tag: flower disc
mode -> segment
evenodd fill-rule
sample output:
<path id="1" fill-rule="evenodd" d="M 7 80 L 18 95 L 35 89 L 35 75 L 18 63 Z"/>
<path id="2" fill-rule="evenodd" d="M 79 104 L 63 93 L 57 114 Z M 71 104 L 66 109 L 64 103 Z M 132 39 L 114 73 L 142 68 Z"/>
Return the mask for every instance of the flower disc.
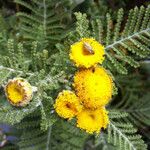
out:
<path id="1" fill-rule="evenodd" d="M 73 85 L 75 89 L 77 95 L 85 107 L 90 108 L 94 108 L 94 109 L 105 105 L 108 103 L 112 96 L 113 88 L 113 84 L 112 79 L 105 69 L 102 67 L 94 67 L 96 68 L 84 69 L 83 69 L 79 71 L 75 74 L 74 80 L 74 84 Z"/>
<path id="2" fill-rule="evenodd" d="M 92 38 L 84 38 L 82 39 L 78 42 L 77 42 L 72 45 L 71 46 L 70 59 L 74 61 L 76 66 L 79 67 L 89 68 L 89 67 L 93 66 L 98 63 L 102 64 L 102 63 L 104 59 L 104 47 L 98 42 L 94 39 Z"/>
<path id="3" fill-rule="evenodd" d="M 26 106 L 32 98 L 33 90 L 32 92 L 32 87 L 25 79 L 19 78 L 15 78 L 13 79 L 8 81 L 8 82 L 5 88 L 5 93 L 7 98 L 12 105 L 17 106 Z"/>
<path id="4" fill-rule="evenodd" d="M 81 128 L 82 129 L 87 130 L 85 131 L 91 134 L 95 132 L 98 133 L 99 133 L 102 127 L 105 128 L 106 128 L 109 122 L 108 113 L 105 109 L 105 108 L 102 107 L 102 108 L 94 110 L 87 109 L 83 109 L 77 116 L 77 127 Z"/>
<path id="5" fill-rule="evenodd" d="M 81 111 L 82 107 L 80 104 L 80 103 L 76 95 L 74 95 L 76 94 L 68 90 L 65 90 L 60 93 L 59 94 L 54 105 L 54 107 L 56 111 L 59 116 L 64 118 L 67 119 L 72 119 L 74 117 Z"/>

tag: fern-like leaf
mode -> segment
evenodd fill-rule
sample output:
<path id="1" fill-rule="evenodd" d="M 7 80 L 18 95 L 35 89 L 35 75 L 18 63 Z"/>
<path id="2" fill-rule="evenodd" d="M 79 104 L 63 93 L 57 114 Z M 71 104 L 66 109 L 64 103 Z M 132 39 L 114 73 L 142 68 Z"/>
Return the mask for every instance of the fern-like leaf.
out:
<path id="1" fill-rule="evenodd" d="M 47 150 L 51 150 L 51 149 L 55 150 L 59 150 L 60 148 L 68 150 L 79 150 L 83 148 L 85 140 L 86 140 L 87 136 L 86 134 L 82 133 L 81 132 L 79 129 L 75 128 L 73 124 L 65 121 L 60 120 L 56 122 L 52 126 L 52 123 L 48 130 L 45 131 L 41 130 L 40 129 L 40 117 L 38 114 L 38 110 L 31 115 L 27 117 L 20 123 L 16 125 L 17 129 L 21 131 L 22 133 L 20 139 L 20 141 L 16 144 L 18 145 L 20 150 L 32 150 L 34 147 L 34 150 L 44 149 Z M 61 128 L 61 130 L 58 130 L 58 128 Z"/>
<path id="2" fill-rule="evenodd" d="M 107 130 L 108 132 L 108 142 L 111 143 L 116 146 L 121 150 L 146 150 L 147 148 L 144 142 L 141 138 L 141 136 L 137 134 L 137 130 L 133 127 L 133 125 L 129 123 L 123 122 L 122 118 L 124 118 L 123 116 L 118 116 L 114 115 L 118 113 L 120 115 L 121 113 L 122 112 L 113 111 L 111 112 L 110 110 L 110 123 Z M 123 113 L 122 115 L 124 115 Z M 112 118 L 114 119 L 111 119 Z"/>
<path id="3" fill-rule="evenodd" d="M 143 41 L 148 41 L 150 37 L 150 28 L 149 24 L 150 20 L 150 6 L 146 7 L 145 9 L 142 5 L 140 9 L 136 7 L 132 10 L 129 12 L 128 19 L 123 29 L 122 28 L 123 15 L 123 11 L 121 8 L 118 12 L 117 20 L 115 25 L 113 25 L 113 21 L 111 19 L 109 14 L 107 14 L 106 19 L 107 17 L 107 22 L 106 41 L 103 43 L 107 46 L 105 47 L 106 55 L 108 59 L 105 64 L 107 68 L 107 65 L 109 60 L 112 64 L 112 69 L 114 65 L 114 69 L 115 67 L 118 72 L 125 74 L 128 73 L 124 65 L 124 61 L 134 67 L 138 67 L 140 65 L 133 59 L 133 55 L 129 56 L 130 52 L 135 54 L 141 57 L 145 57 L 149 55 L 150 53 L 150 43 Z M 100 41 L 101 41 L 101 37 L 100 39 L 96 39 Z M 101 27 L 102 26 L 98 27 L 101 28 Z"/>
<path id="4" fill-rule="evenodd" d="M 139 66 L 139 64 L 136 60 L 135 55 L 136 55 L 142 58 L 148 57 L 150 53 L 150 44 L 149 40 L 150 36 L 150 5 L 146 8 L 145 9 L 142 5 L 140 8 L 135 7 L 134 9 L 130 10 L 127 21 L 126 22 L 124 27 L 123 24 L 123 20 L 124 22 L 123 15 L 123 9 L 118 10 L 117 20 L 115 21 L 111 20 L 111 16 L 108 12 L 106 16 L 106 21 L 102 21 L 97 19 L 93 20 L 91 20 L 91 24 L 89 24 L 89 22 L 86 18 L 86 14 L 77 13 L 75 14 L 77 19 L 76 27 L 76 31 L 71 32 L 68 37 L 68 45 L 71 44 L 84 37 L 93 37 L 98 41 L 105 46 L 105 50 L 106 58 L 103 64 L 105 67 L 114 72 L 116 71 L 123 74 L 127 74 L 126 63 L 127 63 L 135 68 Z M 106 24 L 107 22 L 107 27 L 105 28 L 104 24 Z"/>
<path id="5" fill-rule="evenodd" d="M 32 0 L 30 4 L 24 0 L 15 0 L 15 4 L 16 3 L 24 7 L 30 11 L 32 12 L 29 14 L 25 12 L 18 12 L 17 15 L 19 17 L 21 25 L 20 23 L 20 25 L 22 34 L 25 39 L 34 41 L 38 41 L 40 43 L 44 43 L 40 45 L 45 45 L 45 48 L 48 44 L 51 48 L 53 46 L 64 37 L 65 34 L 64 29 L 65 26 L 61 23 L 62 17 L 66 16 L 65 15 L 65 10 L 64 13 L 60 13 L 63 15 L 61 15 L 55 11 L 55 7 L 57 10 L 57 6 L 61 4 L 62 6 L 63 4 L 63 2 L 59 3 L 60 2 L 54 2 L 51 0 L 33 1 Z"/>

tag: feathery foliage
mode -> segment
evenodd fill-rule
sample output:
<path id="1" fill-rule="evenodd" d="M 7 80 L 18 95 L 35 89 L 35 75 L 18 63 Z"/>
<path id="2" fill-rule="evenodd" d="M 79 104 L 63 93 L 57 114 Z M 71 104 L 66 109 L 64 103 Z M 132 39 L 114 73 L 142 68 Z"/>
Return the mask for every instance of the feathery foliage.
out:
<path id="1" fill-rule="evenodd" d="M 92 148 L 96 150 L 111 150 L 109 149 L 114 150 L 117 148 L 115 146 L 110 143 L 108 143 L 108 138 L 106 133 L 102 132 L 101 133 L 99 136 L 95 137 L 93 144 L 94 145 L 90 144 L 90 147 L 92 145 L 91 149 Z"/>
<path id="2" fill-rule="evenodd" d="M 149 95 L 150 97 L 149 90 L 149 84 L 150 84 L 148 79 L 145 79 L 145 74 L 143 73 L 137 73 L 133 74 L 129 74 L 127 78 L 126 76 L 116 78 L 118 85 L 119 88 L 120 86 L 120 90 L 122 95 L 122 99 L 119 101 L 118 102 L 118 98 L 114 99 L 111 104 L 110 106 L 112 109 L 114 108 L 122 112 L 127 112 L 128 114 L 128 118 L 127 116 L 126 121 L 131 122 L 138 128 L 140 127 L 142 130 L 145 125 L 146 126 L 149 126 L 150 124 L 150 108 Z M 143 134 L 146 134 L 150 132 L 146 131 L 143 130 Z M 144 95 L 142 94 L 145 93 Z"/>
<path id="3" fill-rule="evenodd" d="M 70 25 L 66 26 L 68 22 L 72 21 L 72 11 L 80 2 L 72 3 L 68 0 L 61 1 L 43 0 L 32 0 L 30 4 L 24 0 L 14 0 L 19 7 L 19 12 L 17 12 L 19 30 L 9 34 L 9 27 L 6 27 L 6 23 L 4 18 L 0 16 L 0 90 L 2 94 L 0 96 L 0 122 L 3 122 L 15 125 L 19 132 L 21 131 L 20 140 L 17 144 L 20 150 L 37 150 L 42 149 L 51 150 L 57 150 L 61 149 L 70 150 L 80 150 L 86 148 L 95 150 L 99 149 L 140 150 L 146 150 L 146 146 L 144 142 L 133 125 L 141 128 L 145 125 L 150 125 L 149 118 L 150 113 L 148 105 L 149 103 L 149 92 L 144 95 L 140 94 L 142 87 L 145 92 L 146 87 L 136 82 L 143 80 L 135 74 L 135 76 L 126 76 L 116 75 L 116 73 L 127 74 L 127 63 L 135 68 L 139 66 L 139 60 L 147 57 L 150 53 L 150 5 L 146 7 L 135 8 L 130 11 L 126 20 L 123 9 L 119 10 L 115 19 L 108 12 L 102 20 L 97 16 L 91 18 L 85 14 L 80 13 L 75 13 L 76 19 L 76 27 L 72 26 L 69 33 L 68 29 Z M 75 126 L 74 120 L 68 121 L 60 119 L 55 113 L 53 106 L 56 97 L 62 89 L 71 89 L 73 75 L 76 69 L 70 61 L 69 56 L 69 51 L 70 45 L 85 37 L 92 37 L 105 46 L 105 50 L 106 58 L 103 66 L 112 72 L 116 83 L 119 88 L 120 99 L 116 96 L 108 106 L 110 122 L 108 128 L 100 133 L 100 135 L 90 136 L 77 128 Z M 38 91 L 34 93 L 33 100 L 25 108 L 17 108 L 11 105 L 6 99 L 4 88 L 9 79 L 15 78 L 13 77 L 21 77 L 26 79 L 30 82 L 32 86 L 36 86 Z M 23 8 L 26 8 L 26 12 L 22 12 Z M 95 141 L 91 145 L 94 136 Z"/>
<path id="4" fill-rule="evenodd" d="M 20 123 L 16 125 L 17 129 L 22 132 L 21 138 L 19 143 L 18 141 L 18 144 L 19 150 L 29 150 L 34 148 L 34 150 L 44 149 L 47 150 L 51 150 L 51 149 L 55 150 L 59 150 L 60 148 L 68 150 L 79 150 L 83 148 L 85 140 L 86 140 L 87 136 L 86 134 L 82 132 L 78 129 L 74 127 L 73 123 L 60 120 L 56 121 L 55 124 L 50 127 L 49 128 L 47 131 L 40 130 L 40 116 L 38 115 L 38 111 L 36 112 L 28 117 L 27 117 Z M 57 130 L 60 129 L 62 130 Z"/>
<path id="5" fill-rule="evenodd" d="M 109 14 L 106 15 L 107 28 L 106 31 L 106 37 L 101 38 L 101 39 L 105 39 L 104 44 L 106 45 L 105 49 L 107 58 L 105 65 L 110 69 L 113 70 L 115 67 L 117 71 L 121 73 L 126 74 L 127 72 L 126 68 L 124 67 L 125 63 L 127 63 L 134 67 L 138 67 L 140 65 L 132 58 L 132 54 L 130 57 L 129 54 L 131 53 L 135 54 L 134 53 L 142 58 L 146 57 L 148 56 L 150 51 L 149 46 L 150 48 L 149 42 L 144 42 L 149 39 L 149 34 L 150 30 L 149 21 L 150 21 L 149 17 L 150 9 L 150 5 L 146 8 L 142 7 L 139 9 L 136 7 L 129 12 L 128 19 L 123 29 L 121 24 L 123 20 L 123 11 L 121 8 L 118 12 L 116 23 L 114 26 L 112 19 L 111 21 L 111 15 Z M 101 32 L 100 36 L 104 35 Z M 111 65 L 109 67 L 108 63 L 109 64 Z"/>
<path id="6" fill-rule="evenodd" d="M 66 17 L 65 7 L 64 9 L 63 6 L 63 5 L 67 5 L 67 0 L 62 2 L 49 0 L 34 0 L 29 3 L 24 0 L 15 0 L 15 4 L 16 3 L 24 7 L 29 10 L 30 13 L 24 12 L 21 11 L 17 13 L 18 18 L 19 16 L 20 24 L 20 31 L 22 34 L 23 38 L 27 39 L 28 40 L 37 41 L 38 43 L 42 43 L 41 46 L 45 48 L 46 46 L 52 47 L 58 42 L 62 40 L 65 35 L 64 28 L 65 28 L 65 24 L 62 23 L 64 17 Z M 57 11 L 60 7 L 62 12 Z"/>
<path id="7" fill-rule="evenodd" d="M 17 130 L 22 132 L 20 139 L 20 140 L 17 144 L 20 150 L 24 150 L 28 149 L 29 150 L 34 148 L 35 150 L 38 149 L 47 149 L 45 148 L 49 149 L 49 141 L 50 139 L 49 132 L 51 132 L 51 129 L 48 130 L 48 132 L 43 132 L 45 131 L 40 130 L 40 117 L 36 111 L 36 115 L 35 113 L 31 115 L 28 117 L 24 118 L 24 120 L 18 124 L 16 126 Z"/>
<path id="8" fill-rule="evenodd" d="M 119 147 L 119 149 L 124 150 L 143 150 L 147 148 L 143 140 L 142 140 L 140 135 L 136 134 L 137 130 L 134 128 L 132 124 L 124 122 L 125 121 L 121 120 L 122 118 L 127 117 L 127 113 L 123 113 L 115 111 L 110 111 L 110 118 L 111 120 L 107 130 L 108 130 L 108 141 L 109 143 L 113 143 L 113 145 L 115 145 Z"/>
<path id="9" fill-rule="evenodd" d="M 20 43 L 16 44 L 12 39 L 9 39 L 7 45 L 8 51 L 7 56 L 1 55 L 0 58 L 1 58 L 0 62 L 0 76 L 1 74 L 0 82 L 0 84 L 3 88 L 8 80 L 9 79 L 15 77 L 23 77 L 27 79 L 32 85 L 37 87 L 38 88 L 38 92 L 34 94 L 34 97 L 30 105 L 24 108 L 20 109 L 14 107 L 10 104 L 7 101 L 5 96 L 3 94 L 1 97 L 0 118 L 2 122 L 4 121 L 8 123 L 14 124 L 21 121 L 24 117 L 34 111 L 37 107 L 41 106 L 41 110 L 43 117 L 44 118 L 49 122 L 48 118 L 46 119 L 46 115 L 47 107 L 51 108 L 53 103 L 53 99 L 51 95 L 47 95 L 46 91 L 50 90 L 51 92 L 54 90 L 59 89 L 65 77 L 63 72 L 59 72 L 59 74 L 56 73 L 58 72 L 53 71 L 53 67 L 51 68 L 52 70 L 48 70 L 48 74 L 46 71 L 49 67 L 49 65 L 45 63 L 49 60 L 48 53 L 45 49 L 41 53 L 36 51 L 37 46 L 37 42 L 33 42 L 31 46 L 31 51 L 30 55 L 26 56 L 25 51 L 22 44 Z M 17 49 L 18 53 L 13 52 Z M 48 106 L 45 102 L 49 103 Z M 45 108 L 42 108 L 44 104 Z M 49 113 L 49 108 L 47 113 Z M 43 98 L 44 102 L 42 103 Z"/>
<path id="10" fill-rule="evenodd" d="M 127 74 L 126 63 L 127 63 L 135 68 L 139 66 L 139 64 L 133 57 L 135 54 L 140 57 L 143 58 L 147 57 L 150 53 L 150 44 L 149 40 L 150 36 L 150 4 L 146 9 L 142 6 L 139 8 L 136 7 L 129 12 L 128 18 L 126 22 L 124 28 L 122 24 L 124 20 L 123 17 L 123 9 L 119 9 L 116 21 L 111 20 L 111 16 L 108 12 L 106 15 L 106 19 L 103 23 L 100 19 L 94 19 L 89 22 L 87 18 L 86 14 L 77 13 L 75 14 L 77 19 L 76 28 L 76 30 L 70 33 L 69 32 L 68 38 L 69 44 L 71 44 L 83 37 L 94 37 L 94 38 L 105 46 L 106 59 L 103 65 L 110 70 L 114 72 L 116 71 L 123 74 Z M 107 26 L 106 27 L 103 25 L 107 24 Z M 117 23 L 112 23 L 115 22 Z"/>

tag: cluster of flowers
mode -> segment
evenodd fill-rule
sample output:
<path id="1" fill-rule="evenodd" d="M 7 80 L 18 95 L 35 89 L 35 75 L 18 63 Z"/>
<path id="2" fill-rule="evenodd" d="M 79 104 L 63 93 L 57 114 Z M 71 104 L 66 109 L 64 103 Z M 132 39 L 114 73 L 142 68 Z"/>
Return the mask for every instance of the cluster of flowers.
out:
<path id="1" fill-rule="evenodd" d="M 54 105 L 54 107 L 59 116 L 69 120 L 76 116 L 77 120 L 77 127 L 83 129 L 89 133 L 95 133 L 93 132 L 99 133 L 102 128 L 106 128 L 109 122 L 108 112 L 106 111 L 105 106 L 110 100 L 112 96 L 113 86 L 113 80 L 109 74 L 102 66 L 98 66 L 98 62 L 101 65 L 104 60 L 104 47 L 100 43 L 96 41 L 92 38 L 82 38 L 79 42 L 75 43 L 71 46 L 70 59 L 74 61 L 75 64 L 79 69 L 75 74 L 73 83 L 74 91 L 65 90 L 60 93 L 59 94 Z M 10 80 L 9 80 L 5 88 L 6 96 L 10 103 L 15 106 L 22 107 L 26 106 L 31 100 L 33 95 L 33 92 L 37 90 L 32 87 L 25 79 L 19 78 L 15 78 Z"/>
<path id="2" fill-rule="evenodd" d="M 70 59 L 74 61 L 75 64 L 79 69 L 75 74 L 73 83 L 74 91 L 64 90 L 61 92 L 59 94 L 54 105 L 54 107 L 56 111 L 59 116 L 69 120 L 73 118 L 74 117 L 76 117 L 77 121 L 77 127 L 81 128 L 82 129 L 91 134 L 95 132 L 98 133 L 100 132 L 101 128 L 106 128 L 109 123 L 109 120 L 108 113 L 105 108 L 105 106 L 110 100 L 112 96 L 113 86 L 113 81 L 111 77 L 107 71 L 101 66 L 98 66 L 98 62 L 101 65 L 104 59 L 104 47 L 98 42 L 92 38 L 83 38 L 78 42 L 71 45 Z"/>

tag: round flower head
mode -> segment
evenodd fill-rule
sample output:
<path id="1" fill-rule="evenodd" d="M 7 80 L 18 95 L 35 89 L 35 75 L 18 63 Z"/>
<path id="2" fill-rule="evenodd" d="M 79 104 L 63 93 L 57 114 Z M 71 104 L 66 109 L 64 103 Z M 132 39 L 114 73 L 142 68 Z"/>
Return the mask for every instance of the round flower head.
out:
<path id="1" fill-rule="evenodd" d="M 74 80 L 74 84 L 73 85 L 77 94 L 78 97 L 85 107 L 90 108 L 94 108 L 94 109 L 107 104 L 111 98 L 113 90 L 113 84 L 112 79 L 105 69 L 101 67 L 94 67 L 96 68 L 84 69 L 83 69 L 79 71 L 75 74 Z"/>
<path id="2" fill-rule="evenodd" d="M 32 87 L 25 79 L 19 78 L 16 78 L 9 80 L 5 88 L 5 93 L 7 98 L 12 105 L 17 106 L 21 106 L 23 107 L 27 105 L 32 98 L 33 90 L 32 92 Z"/>
<path id="3" fill-rule="evenodd" d="M 85 131 L 91 134 L 95 132 L 98 133 L 99 133 L 102 127 L 105 128 L 106 128 L 109 122 L 108 113 L 105 109 L 105 108 L 102 107 L 102 108 L 94 110 L 89 109 L 85 109 L 80 112 L 77 116 L 77 127 L 81 128 L 82 129 L 87 130 Z"/>
<path id="4" fill-rule="evenodd" d="M 83 67 L 88 68 L 98 63 L 102 64 L 102 63 L 104 59 L 104 48 L 100 43 L 96 41 L 92 38 L 84 38 L 82 39 L 78 42 L 77 42 L 72 45 L 71 46 L 70 59 L 74 61 L 76 66 L 79 67 Z"/>
<path id="5" fill-rule="evenodd" d="M 64 118 L 67 119 L 71 119 L 77 115 L 82 109 L 82 106 L 81 106 L 79 101 L 76 95 L 74 95 L 76 94 L 68 90 L 65 90 L 60 93 L 59 94 L 54 105 L 54 107 L 59 116 Z"/>

